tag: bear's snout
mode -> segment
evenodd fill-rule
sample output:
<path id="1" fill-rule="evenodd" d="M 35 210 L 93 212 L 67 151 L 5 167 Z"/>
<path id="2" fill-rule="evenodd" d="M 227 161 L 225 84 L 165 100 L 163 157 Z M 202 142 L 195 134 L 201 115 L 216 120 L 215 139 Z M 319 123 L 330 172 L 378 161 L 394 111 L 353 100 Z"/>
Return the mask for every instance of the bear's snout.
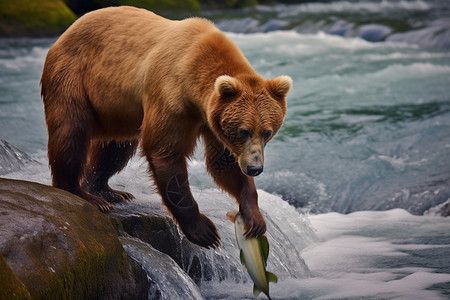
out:
<path id="1" fill-rule="evenodd" d="M 250 176 L 256 176 L 260 175 L 263 171 L 263 166 L 254 165 L 250 165 L 248 166 L 247 167 L 247 174 Z"/>
<path id="2" fill-rule="evenodd" d="M 264 145 L 261 139 L 255 138 L 251 140 L 248 140 L 245 149 L 241 154 L 238 159 L 239 165 L 242 171 L 245 175 L 254 177 L 259 175 L 263 172 L 264 160 Z"/>

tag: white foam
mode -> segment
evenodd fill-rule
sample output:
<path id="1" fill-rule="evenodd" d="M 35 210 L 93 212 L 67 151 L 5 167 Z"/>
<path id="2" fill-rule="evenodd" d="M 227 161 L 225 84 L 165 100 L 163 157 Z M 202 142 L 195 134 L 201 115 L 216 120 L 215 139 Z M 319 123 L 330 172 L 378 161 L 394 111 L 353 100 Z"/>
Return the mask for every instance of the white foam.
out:
<path id="1" fill-rule="evenodd" d="M 359 212 L 346 215 L 332 213 L 310 216 L 312 226 L 317 230 L 318 242 L 305 249 L 302 255 L 315 277 L 297 282 L 299 289 L 318 296 L 318 299 L 357 298 L 363 297 L 376 298 L 417 299 L 441 299 L 445 298 L 437 291 L 428 289 L 434 284 L 450 282 L 450 274 L 437 272 L 431 268 L 416 267 L 415 257 L 410 254 L 410 251 L 449 249 L 449 245 L 434 245 L 430 243 L 412 243 L 414 236 L 425 236 L 441 232 L 448 235 L 450 224 L 445 218 L 431 218 L 414 216 L 401 209 L 396 209 L 391 211 L 379 212 Z M 443 263 L 447 259 L 442 257 Z"/>
<path id="2" fill-rule="evenodd" d="M 315 277 L 307 279 L 286 281 L 272 287 L 274 295 L 279 293 L 283 299 L 295 299 L 295 293 L 302 295 L 306 299 L 355 299 L 367 297 L 370 299 L 444 299 L 446 298 L 437 291 L 425 289 L 437 283 L 445 283 L 449 280 L 450 275 L 446 274 L 438 274 L 418 269 L 417 271 L 406 276 L 388 271 L 383 271 L 365 274 L 363 273 L 341 273 L 328 277 Z"/>
<path id="3" fill-rule="evenodd" d="M 25 54 L 20 52 L 15 52 L 11 54 L 15 56 L 14 58 L 0 58 L 0 66 L 3 68 L 8 69 L 14 72 L 18 72 L 23 71 L 30 67 L 30 65 L 35 66 L 40 66 L 42 70 L 44 60 L 49 48 L 47 47 L 33 47 L 29 52 Z"/>
<path id="4" fill-rule="evenodd" d="M 428 75 L 435 75 L 450 74 L 450 66 L 434 64 L 430 63 L 413 63 L 411 64 L 392 64 L 385 68 L 379 71 L 372 74 L 371 76 L 378 78 L 383 78 L 389 76 L 390 80 L 394 80 L 400 77 L 420 77 Z"/>
<path id="5" fill-rule="evenodd" d="M 429 160 L 425 158 L 423 158 L 418 161 L 411 161 L 409 157 L 408 156 L 404 157 L 394 156 L 393 157 L 384 155 L 377 155 L 378 159 L 384 161 L 388 162 L 392 167 L 401 172 L 405 171 L 408 167 L 419 167 L 424 164 Z"/>
<path id="6" fill-rule="evenodd" d="M 395 44 L 382 43 L 384 44 L 371 43 L 358 37 L 352 38 L 329 34 L 322 31 L 312 34 L 302 34 L 292 30 L 290 31 L 274 31 L 266 33 L 251 33 L 247 34 L 233 33 L 228 32 L 227 35 L 237 43 L 240 47 L 253 46 L 257 43 L 264 44 L 265 50 L 274 49 L 277 51 L 286 51 L 286 53 L 293 53 L 300 54 L 306 49 L 321 47 L 325 50 L 329 51 L 329 48 L 356 49 L 379 48 Z M 277 41 L 276 46 L 272 47 L 274 39 Z M 292 52 L 292 47 L 296 48 L 297 52 Z"/>
<path id="7" fill-rule="evenodd" d="M 404 60 L 418 60 L 433 59 L 446 58 L 450 57 L 450 53 L 440 53 L 424 52 L 412 53 L 392 52 L 394 53 L 380 54 L 370 54 L 366 56 L 366 58 L 372 61 L 388 61 L 395 60 L 393 61 Z"/>

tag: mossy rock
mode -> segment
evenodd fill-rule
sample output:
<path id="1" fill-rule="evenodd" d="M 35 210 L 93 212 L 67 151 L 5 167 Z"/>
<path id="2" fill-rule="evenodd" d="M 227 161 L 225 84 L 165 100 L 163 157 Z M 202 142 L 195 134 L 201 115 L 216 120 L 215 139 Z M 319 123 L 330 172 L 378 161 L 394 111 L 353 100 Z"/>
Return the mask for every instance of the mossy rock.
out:
<path id="1" fill-rule="evenodd" d="M 23 283 L 17 278 L 9 267 L 4 258 L 0 253 L 0 280 L 2 287 L 0 290 L 0 299 L 31 299 L 31 296 Z"/>
<path id="2" fill-rule="evenodd" d="M 76 19 L 75 15 L 62 0 L 17 0 L 11 1 L 7 0 L 5 1 L 0 1 L 0 36 L 13 37 L 41 37 L 56 36 L 60 34 L 72 24 Z"/>
<path id="3" fill-rule="evenodd" d="M 98 209 L 84 200 L 64 191 L 40 184 L 8 179 L 0 179 L 0 276 L 2 284 L 0 299 L 26 298 L 30 296 L 34 299 L 132 299 L 146 298 L 148 283 L 145 272 L 131 261 L 125 253 L 109 216 L 100 213 Z"/>

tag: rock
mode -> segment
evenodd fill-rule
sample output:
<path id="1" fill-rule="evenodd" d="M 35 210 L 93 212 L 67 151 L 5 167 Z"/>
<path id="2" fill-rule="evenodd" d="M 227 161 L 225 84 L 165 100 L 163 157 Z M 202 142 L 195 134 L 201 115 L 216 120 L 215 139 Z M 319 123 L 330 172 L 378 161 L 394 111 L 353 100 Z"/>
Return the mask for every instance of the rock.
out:
<path id="1" fill-rule="evenodd" d="M 274 20 L 270 20 L 262 26 L 260 30 L 265 33 L 273 31 L 281 30 L 288 25 L 289 25 L 289 22 L 283 20 L 279 20 L 273 19 Z"/>
<path id="2" fill-rule="evenodd" d="M 0 299 L 31 299 L 31 296 L 26 288 L 22 282 L 16 278 L 12 271 L 7 264 L 3 256 L 0 253 L 0 280 L 2 283 L 2 287 L 0 290 Z"/>
<path id="3" fill-rule="evenodd" d="M 110 214 L 117 219 L 117 223 L 121 227 L 117 229 L 123 232 L 120 236 L 130 236 L 138 239 L 164 254 L 177 263 L 179 267 L 197 283 L 203 280 L 210 280 L 209 270 L 213 267 L 208 259 L 204 258 L 204 253 L 209 251 L 204 249 L 189 242 L 174 223 L 160 203 L 155 205 L 151 201 L 142 203 L 135 201 L 122 206 L 117 206 Z"/>
<path id="4" fill-rule="evenodd" d="M 450 198 L 444 202 L 436 206 L 432 207 L 426 211 L 425 210 L 424 215 L 430 215 L 446 217 L 450 217 Z"/>
<path id="5" fill-rule="evenodd" d="M 146 299 L 149 288 L 145 272 L 132 261 L 125 253 L 110 217 L 100 212 L 89 203 L 67 192 L 37 183 L 6 179 L 0 179 L 0 278 L 2 287 L 0 294 L 0 299 L 26 298 L 49 299 Z"/>
<path id="6" fill-rule="evenodd" d="M 15 0 L 13 1 L 0 1 L 0 36 L 13 37 L 43 37 L 56 36 L 60 34 L 76 20 L 76 16 L 66 5 L 62 0 Z"/>
<path id="7" fill-rule="evenodd" d="M 357 31 L 358 33 L 357 35 L 362 38 L 368 41 L 372 42 L 376 42 L 383 41 L 386 37 L 392 33 L 392 29 L 389 27 L 384 25 L 376 24 L 367 24 L 359 27 Z"/>
<path id="8" fill-rule="evenodd" d="M 33 159 L 20 149 L 16 148 L 4 140 L 0 139 L 0 175 L 3 175 L 19 169 L 29 163 L 35 162 Z"/>

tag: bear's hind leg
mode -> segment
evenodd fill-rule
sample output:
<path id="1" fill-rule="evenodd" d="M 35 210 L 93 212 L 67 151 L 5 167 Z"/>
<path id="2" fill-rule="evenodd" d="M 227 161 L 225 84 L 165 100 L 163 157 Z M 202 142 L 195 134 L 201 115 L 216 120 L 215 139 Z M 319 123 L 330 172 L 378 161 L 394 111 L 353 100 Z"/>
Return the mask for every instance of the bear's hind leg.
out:
<path id="1" fill-rule="evenodd" d="M 123 169 L 129 160 L 134 154 L 138 144 L 138 140 L 132 140 L 130 141 L 120 142 L 112 141 L 108 142 L 96 141 L 92 142 L 89 153 L 89 161 L 86 170 L 86 174 L 84 182 L 84 186 L 89 192 L 106 200 L 111 203 L 118 203 L 133 199 L 133 195 L 129 193 L 112 189 L 108 184 L 109 178 Z"/>
<path id="2" fill-rule="evenodd" d="M 76 195 L 86 200 L 95 205 L 102 211 L 109 211 L 113 206 L 101 198 L 88 193 L 81 188 L 80 183 L 86 161 L 87 149 L 89 146 L 89 126 L 93 120 L 90 117 L 89 113 L 82 111 L 74 114 L 74 110 L 62 117 L 64 111 L 60 109 L 58 119 L 50 119 L 47 117 L 53 113 L 47 105 L 46 110 L 49 137 L 48 142 L 48 153 L 49 163 L 52 174 L 52 185 L 57 188 L 63 189 Z"/>

